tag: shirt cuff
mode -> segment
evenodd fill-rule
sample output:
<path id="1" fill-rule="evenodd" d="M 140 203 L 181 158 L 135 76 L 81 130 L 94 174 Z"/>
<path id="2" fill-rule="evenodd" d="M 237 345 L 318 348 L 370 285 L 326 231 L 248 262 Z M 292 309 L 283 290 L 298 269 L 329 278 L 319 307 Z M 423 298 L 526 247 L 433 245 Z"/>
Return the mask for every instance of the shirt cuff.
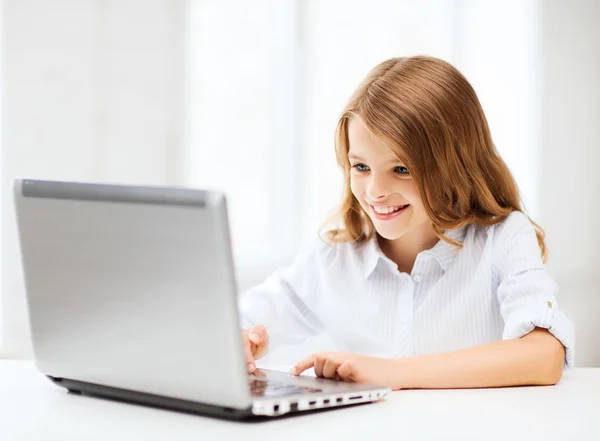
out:
<path id="1" fill-rule="evenodd" d="M 555 298 L 548 298 L 540 302 L 540 304 L 524 306 L 513 312 L 506 321 L 503 336 L 503 340 L 516 339 L 521 338 L 529 333 L 536 327 L 547 329 L 550 333 L 562 343 L 565 348 L 565 367 L 572 368 L 574 364 L 575 352 L 575 335 L 573 325 L 564 314 L 557 306 Z"/>

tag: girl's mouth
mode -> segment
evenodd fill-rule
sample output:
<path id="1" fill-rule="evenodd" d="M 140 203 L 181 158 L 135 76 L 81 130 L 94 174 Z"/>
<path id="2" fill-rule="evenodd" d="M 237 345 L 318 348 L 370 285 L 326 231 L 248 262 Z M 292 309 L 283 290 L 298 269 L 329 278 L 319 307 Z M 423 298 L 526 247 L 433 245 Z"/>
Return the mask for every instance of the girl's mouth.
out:
<path id="1" fill-rule="evenodd" d="M 397 206 L 377 206 L 377 207 L 370 205 L 371 211 L 374 217 L 378 220 L 385 221 L 393 219 L 399 216 L 406 211 L 410 204 L 405 205 Z"/>

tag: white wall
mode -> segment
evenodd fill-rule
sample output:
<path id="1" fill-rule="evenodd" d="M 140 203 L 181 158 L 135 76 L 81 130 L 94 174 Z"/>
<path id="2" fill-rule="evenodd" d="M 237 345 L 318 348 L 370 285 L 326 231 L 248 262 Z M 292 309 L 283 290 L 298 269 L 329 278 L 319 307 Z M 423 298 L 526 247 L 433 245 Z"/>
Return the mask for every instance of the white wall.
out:
<path id="1" fill-rule="evenodd" d="M 8 356 L 24 356 L 30 352 L 21 270 L 16 241 L 16 229 L 10 191 L 11 179 L 16 176 L 56 179 L 72 179 L 155 184 L 179 184 L 181 172 L 184 83 L 184 0 L 77 0 L 30 1 L 8 0 L 3 2 L 3 77 L 2 208 L 4 246 L 2 256 L 2 306 L 0 323 L 3 340 L 0 352 Z"/>
<path id="2" fill-rule="evenodd" d="M 577 349 L 576 362 L 578 366 L 600 365 L 600 230 L 600 174 L 598 169 L 600 155 L 600 2 L 588 0 L 567 1 L 550 0 L 541 2 L 540 22 L 542 51 L 542 75 L 540 126 L 541 192 L 541 222 L 547 231 L 550 254 L 548 268 L 557 280 L 561 289 L 559 301 L 569 317 L 575 322 L 577 337 Z"/>

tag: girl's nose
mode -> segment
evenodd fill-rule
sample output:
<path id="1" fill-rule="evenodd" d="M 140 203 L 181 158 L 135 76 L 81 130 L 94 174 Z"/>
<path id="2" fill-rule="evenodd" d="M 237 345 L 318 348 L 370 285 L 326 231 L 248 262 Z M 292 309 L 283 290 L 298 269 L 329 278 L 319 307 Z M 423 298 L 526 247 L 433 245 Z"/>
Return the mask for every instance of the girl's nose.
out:
<path id="1" fill-rule="evenodd" d="M 378 179 L 372 179 L 369 184 L 367 188 L 366 193 L 369 199 L 374 201 L 383 200 L 388 196 L 391 192 L 388 185 L 382 180 Z"/>

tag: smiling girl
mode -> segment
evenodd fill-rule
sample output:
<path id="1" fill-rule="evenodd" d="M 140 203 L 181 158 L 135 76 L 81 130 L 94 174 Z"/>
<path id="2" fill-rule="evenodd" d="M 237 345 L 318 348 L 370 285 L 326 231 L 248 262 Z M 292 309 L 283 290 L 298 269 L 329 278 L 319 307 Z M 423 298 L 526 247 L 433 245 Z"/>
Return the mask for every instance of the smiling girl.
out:
<path id="1" fill-rule="evenodd" d="M 290 266 L 279 271 L 243 296 L 240 303 L 249 373 L 254 371 L 256 362 L 270 347 L 299 342 L 314 334 L 326 332 L 341 352 L 316 353 L 298 362 L 291 372 L 296 375 L 313 366 L 317 376 L 403 388 L 457 388 L 555 384 L 560 380 L 564 365 L 572 366 L 574 358 L 574 329 L 556 302 L 557 287 L 545 270 L 546 249 L 543 230 L 523 213 L 515 180 L 493 145 L 486 118 L 474 90 L 462 74 L 443 60 L 421 56 L 386 60 L 374 68 L 352 96 L 340 118 L 336 133 L 336 156 L 345 178 L 344 196 L 334 225 Z"/>

